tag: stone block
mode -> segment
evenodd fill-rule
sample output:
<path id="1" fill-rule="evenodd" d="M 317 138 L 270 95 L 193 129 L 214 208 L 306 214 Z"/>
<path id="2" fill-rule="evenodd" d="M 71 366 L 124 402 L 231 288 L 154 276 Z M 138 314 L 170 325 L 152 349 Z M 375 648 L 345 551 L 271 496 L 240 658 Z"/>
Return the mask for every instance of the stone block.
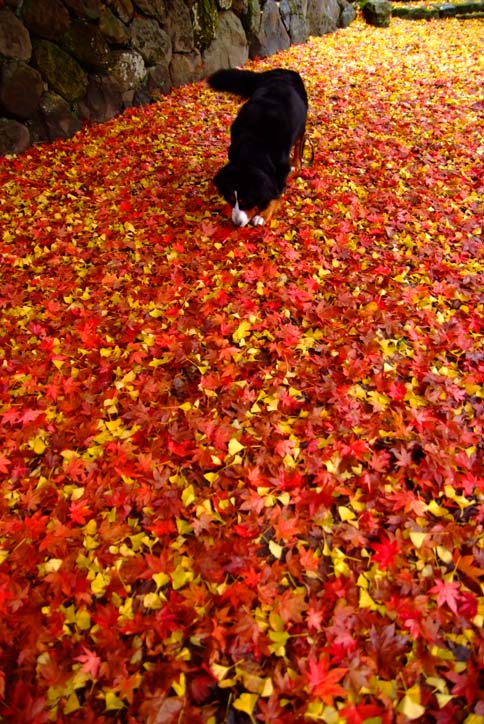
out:
<path id="1" fill-rule="evenodd" d="M 290 47 L 290 39 L 282 21 L 278 3 L 273 0 L 267 0 L 263 7 L 260 25 L 258 32 L 251 38 L 250 49 L 250 58 L 265 57 Z"/>
<path id="2" fill-rule="evenodd" d="M 122 93 L 136 88 L 146 76 L 146 69 L 144 61 L 141 55 L 135 51 L 128 50 L 124 51 L 113 51 L 113 65 L 110 70 L 110 74 L 118 83 Z"/>
<path id="3" fill-rule="evenodd" d="M 48 92 L 43 95 L 40 102 L 40 113 L 45 127 L 47 140 L 52 141 L 58 138 L 69 138 L 80 129 L 81 123 L 79 119 L 73 112 L 69 104 L 60 96 L 52 92 Z"/>
<path id="4" fill-rule="evenodd" d="M 131 0 L 107 0 L 107 4 L 111 10 L 115 13 L 120 20 L 125 23 L 129 23 L 133 16 L 134 12 L 134 8 Z"/>
<path id="5" fill-rule="evenodd" d="M 219 69 L 225 67 L 243 66 L 248 61 L 248 45 L 246 36 L 240 19 L 231 11 L 220 13 L 217 35 L 203 55 L 204 71 L 204 75 L 209 75 Z"/>
<path id="6" fill-rule="evenodd" d="M 366 0 L 362 7 L 362 11 L 365 21 L 372 26 L 381 27 L 389 27 L 392 13 L 392 4 L 386 0 Z"/>
<path id="7" fill-rule="evenodd" d="M 170 65 L 170 74 L 173 87 L 180 86 L 200 80 L 203 74 L 203 64 L 201 56 L 199 52 L 195 51 L 191 53 L 174 53 Z"/>
<path id="8" fill-rule="evenodd" d="M 98 20 L 100 16 L 100 12 L 102 5 L 102 0 L 63 0 L 66 6 L 70 8 L 75 15 L 91 20 Z"/>
<path id="9" fill-rule="evenodd" d="M 0 156 L 21 153 L 27 149 L 31 142 L 30 133 L 26 126 L 15 120 L 4 118 L 0 118 Z"/>
<path id="10" fill-rule="evenodd" d="M 164 58 L 167 64 L 171 61 L 172 47 L 171 41 L 167 33 L 163 31 L 156 20 L 149 18 L 135 18 L 130 25 L 131 40 L 131 44 L 134 49 L 140 53 L 147 65 L 152 66 L 159 64 Z"/>
<path id="11" fill-rule="evenodd" d="M 346 28 L 355 20 L 356 16 L 356 12 L 355 8 L 353 4 L 347 0 L 339 0 L 341 11 L 338 25 L 342 28 Z"/>
<path id="12" fill-rule="evenodd" d="M 335 31 L 339 26 L 341 9 L 338 0 L 309 0 L 308 4 L 307 19 L 309 35 L 316 36 L 320 36 Z"/>
<path id="13" fill-rule="evenodd" d="M 191 14 L 189 9 L 182 0 L 171 0 L 168 13 L 168 5 L 166 17 L 161 26 L 167 31 L 171 39 L 174 52 L 192 52 L 195 46 L 194 31 Z"/>
<path id="14" fill-rule="evenodd" d="M 169 93 L 172 87 L 172 84 L 168 65 L 162 63 L 158 65 L 150 68 L 148 68 L 147 74 L 147 89 L 153 99 L 161 95 Z"/>
<path id="15" fill-rule="evenodd" d="M 95 74 L 89 76 L 87 90 L 82 100 L 79 105 L 79 112 L 81 117 L 95 122 L 103 122 L 112 118 L 119 114 L 123 107 L 122 90 L 119 84 L 112 76 L 108 75 Z"/>
<path id="16" fill-rule="evenodd" d="M 110 48 L 100 29 L 95 25 L 82 20 L 77 20 L 72 23 L 69 29 L 62 37 L 60 41 L 63 48 L 89 70 L 104 70 L 108 68 L 111 58 Z"/>
<path id="17" fill-rule="evenodd" d="M 44 79 L 52 89 L 62 96 L 65 100 L 71 102 L 79 99 L 83 96 L 87 86 L 87 75 L 76 60 L 54 43 L 46 40 L 40 40 L 35 43 L 34 50 L 34 59 L 36 66 Z"/>
<path id="18" fill-rule="evenodd" d="M 139 11 L 150 17 L 153 17 L 161 21 L 164 19 L 165 15 L 164 0 L 134 0 L 134 4 Z"/>
<path id="19" fill-rule="evenodd" d="M 104 6 L 101 9 L 99 24 L 99 29 L 108 42 L 116 46 L 124 46 L 128 45 L 130 37 L 127 27 L 108 7 Z"/>
<path id="20" fill-rule="evenodd" d="M 9 10 L 4 9 L 0 9 L 0 56 L 25 61 L 29 61 L 32 54 L 32 46 L 29 32 L 22 22 L 18 19 L 14 13 Z"/>
<path id="21" fill-rule="evenodd" d="M 70 24 L 70 16 L 64 4 L 59 0 L 24 0 L 21 13 L 21 17 L 30 32 L 43 38 L 50 40 L 54 40 L 66 32 Z"/>
<path id="22" fill-rule="evenodd" d="M 202 51 L 206 50 L 212 41 L 216 37 L 218 22 L 218 12 L 215 0 L 195 0 L 191 8 L 194 37 L 196 48 Z"/>
<path id="23" fill-rule="evenodd" d="M 308 28 L 306 20 L 308 0 L 282 0 L 280 3 L 280 10 L 281 18 L 286 29 L 293 44 L 300 44 L 306 42 L 308 38 Z"/>
<path id="24" fill-rule="evenodd" d="M 22 61 L 9 60 L 3 63 L 1 69 L 0 96 L 0 104 L 8 114 L 20 119 L 28 119 L 37 109 L 45 86 L 39 72 Z"/>

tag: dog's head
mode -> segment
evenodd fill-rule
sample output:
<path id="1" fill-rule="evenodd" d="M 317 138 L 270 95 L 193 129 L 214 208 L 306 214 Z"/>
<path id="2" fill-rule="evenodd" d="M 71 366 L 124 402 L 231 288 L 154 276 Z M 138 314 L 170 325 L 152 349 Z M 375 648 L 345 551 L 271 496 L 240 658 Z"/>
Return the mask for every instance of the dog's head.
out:
<path id="1" fill-rule="evenodd" d="M 232 220 L 235 226 L 246 226 L 256 214 L 266 208 L 272 199 L 278 195 L 275 185 L 271 178 L 260 169 L 249 166 L 243 166 L 230 162 L 214 176 L 214 182 L 219 192 L 232 207 Z"/>

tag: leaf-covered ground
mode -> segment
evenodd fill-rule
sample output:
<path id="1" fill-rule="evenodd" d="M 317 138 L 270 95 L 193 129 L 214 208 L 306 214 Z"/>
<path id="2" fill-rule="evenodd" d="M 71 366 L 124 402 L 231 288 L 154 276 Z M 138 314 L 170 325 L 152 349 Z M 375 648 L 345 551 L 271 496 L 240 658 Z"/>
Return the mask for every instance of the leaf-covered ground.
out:
<path id="1" fill-rule="evenodd" d="M 386 724 L 406 721 L 478 724 L 484 723 L 484 505 L 483 426 L 484 422 L 483 63 L 484 26 L 481 21 L 428 23 L 393 21 L 390 29 L 374 29 L 360 23 L 251 66 L 260 69 L 283 65 L 300 70 L 309 88 L 314 164 L 290 181 L 280 213 L 270 227 L 235 229 L 210 180 L 226 157 L 229 125 L 238 102 L 197 84 L 63 141 L 5 160 L 1 166 L 1 324 L 0 716 L 4 722 L 267 723 Z"/>

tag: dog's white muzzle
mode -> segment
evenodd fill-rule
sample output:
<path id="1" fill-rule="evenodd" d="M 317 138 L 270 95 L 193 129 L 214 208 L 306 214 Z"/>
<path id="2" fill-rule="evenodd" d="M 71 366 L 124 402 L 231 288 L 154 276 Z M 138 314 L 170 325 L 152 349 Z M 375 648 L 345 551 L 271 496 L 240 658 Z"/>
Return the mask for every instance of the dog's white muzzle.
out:
<path id="1" fill-rule="evenodd" d="M 236 201 L 235 205 L 232 209 L 232 220 L 234 225 L 239 226 L 246 226 L 249 222 L 249 217 L 244 211 L 240 209 L 238 203 L 237 192 L 235 192 L 235 197 Z"/>

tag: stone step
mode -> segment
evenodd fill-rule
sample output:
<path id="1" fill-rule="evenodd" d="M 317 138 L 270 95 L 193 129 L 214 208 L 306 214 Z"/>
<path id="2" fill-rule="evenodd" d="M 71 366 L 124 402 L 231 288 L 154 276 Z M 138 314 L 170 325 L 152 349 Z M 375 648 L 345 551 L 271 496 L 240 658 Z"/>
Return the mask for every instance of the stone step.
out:
<path id="1" fill-rule="evenodd" d="M 413 20 L 455 17 L 461 19 L 468 19 L 484 17 L 484 1 L 474 0 L 469 2 L 453 3 L 446 3 L 414 6 L 410 7 L 405 4 L 392 4 L 392 16 Z"/>

